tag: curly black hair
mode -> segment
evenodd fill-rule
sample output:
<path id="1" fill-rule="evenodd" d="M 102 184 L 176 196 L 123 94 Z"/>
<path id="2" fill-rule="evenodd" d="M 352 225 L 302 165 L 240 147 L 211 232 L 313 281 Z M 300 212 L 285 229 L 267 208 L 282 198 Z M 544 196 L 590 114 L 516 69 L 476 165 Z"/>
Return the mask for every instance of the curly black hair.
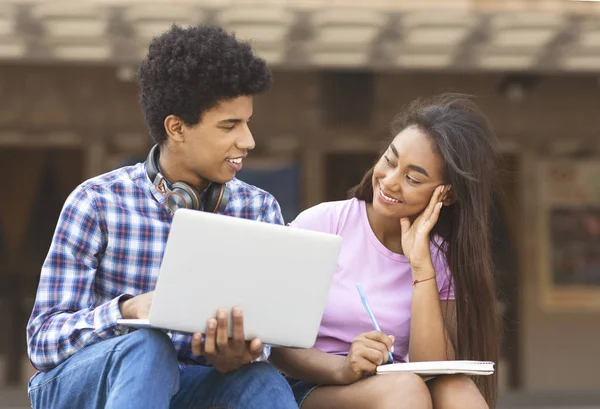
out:
<path id="1" fill-rule="evenodd" d="M 210 25 L 193 26 L 188 28 L 173 25 L 170 30 L 152 40 L 147 56 L 138 69 L 137 78 L 140 89 L 140 102 L 151 136 L 155 143 L 161 144 L 167 137 L 164 126 L 164 120 L 169 115 L 176 115 L 187 125 L 191 126 L 200 122 L 204 112 L 217 106 L 220 101 L 248 95 L 256 95 L 267 91 L 271 85 L 271 74 L 264 60 L 254 55 L 249 43 L 238 40 L 233 33 L 228 33 L 218 26 Z"/>

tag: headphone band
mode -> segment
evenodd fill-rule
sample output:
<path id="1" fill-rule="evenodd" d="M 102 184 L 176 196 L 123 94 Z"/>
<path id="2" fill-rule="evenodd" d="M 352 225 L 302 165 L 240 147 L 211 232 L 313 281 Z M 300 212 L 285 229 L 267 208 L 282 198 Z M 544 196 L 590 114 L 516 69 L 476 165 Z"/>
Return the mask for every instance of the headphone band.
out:
<path id="1" fill-rule="evenodd" d="M 210 183 L 204 194 L 204 204 L 200 201 L 202 196 L 198 190 L 193 186 L 183 181 L 175 181 L 169 189 L 170 182 L 159 172 L 158 162 L 160 151 L 157 143 L 151 148 L 146 161 L 146 168 L 148 176 L 151 181 L 160 193 L 166 195 L 166 206 L 172 214 L 179 208 L 186 208 L 195 210 L 199 210 L 202 203 L 204 206 L 204 210 L 215 213 L 224 211 L 229 200 L 230 191 L 224 184 Z"/>
<path id="2" fill-rule="evenodd" d="M 157 188 L 161 183 L 164 183 L 163 179 L 165 179 L 163 175 L 159 172 L 157 164 L 158 163 L 159 147 L 158 145 L 154 145 L 151 149 L 147 158 L 146 163 L 147 174 L 152 182 Z"/>

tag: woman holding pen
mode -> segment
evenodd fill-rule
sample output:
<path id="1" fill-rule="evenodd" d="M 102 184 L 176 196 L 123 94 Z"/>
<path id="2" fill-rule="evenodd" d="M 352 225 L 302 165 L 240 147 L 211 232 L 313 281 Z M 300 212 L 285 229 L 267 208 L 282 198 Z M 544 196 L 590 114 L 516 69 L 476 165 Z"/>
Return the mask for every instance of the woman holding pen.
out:
<path id="1" fill-rule="evenodd" d="M 351 191 L 349 200 L 324 203 L 304 211 L 291 223 L 292 227 L 316 230 L 341 235 L 344 242 L 315 346 L 306 350 L 278 348 L 272 351 L 271 360 L 289 379 L 301 409 L 426 408 L 482 409 L 495 406 L 497 391 L 496 375 L 472 379 L 463 375 L 445 375 L 426 381 L 414 374 L 373 375 L 377 367 L 390 361 L 407 362 L 464 359 L 498 362 L 499 328 L 490 252 L 490 219 L 493 192 L 496 186 L 496 158 L 493 133 L 487 120 L 466 96 L 447 94 L 428 100 L 414 102 L 393 121 L 393 138 L 375 165 Z"/>

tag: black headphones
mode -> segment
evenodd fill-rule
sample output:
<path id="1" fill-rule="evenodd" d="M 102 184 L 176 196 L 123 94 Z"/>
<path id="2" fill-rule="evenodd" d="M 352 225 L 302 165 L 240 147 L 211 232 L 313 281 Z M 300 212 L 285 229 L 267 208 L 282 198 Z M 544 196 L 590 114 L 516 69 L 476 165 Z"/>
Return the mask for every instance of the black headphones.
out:
<path id="1" fill-rule="evenodd" d="M 154 145 L 150 151 L 146 161 L 146 167 L 148 176 L 159 192 L 166 195 L 166 205 L 170 212 L 173 213 L 180 208 L 199 210 L 202 205 L 204 211 L 215 213 L 220 213 L 224 211 L 229 200 L 230 195 L 230 191 L 225 184 L 220 184 L 211 182 L 204 193 L 204 199 L 202 203 L 200 199 L 202 195 L 194 186 L 182 181 L 176 181 L 169 187 L 166 178 L 159 172 L 157 164 L 160 151 L 158 145 Z"/>

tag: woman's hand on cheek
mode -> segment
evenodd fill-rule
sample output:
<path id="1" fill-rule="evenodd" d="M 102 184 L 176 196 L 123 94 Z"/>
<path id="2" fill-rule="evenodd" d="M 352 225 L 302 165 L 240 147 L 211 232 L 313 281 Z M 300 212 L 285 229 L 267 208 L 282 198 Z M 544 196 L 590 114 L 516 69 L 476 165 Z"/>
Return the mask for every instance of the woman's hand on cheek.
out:
<path id="1" fill-rule="evenodd" d="M 449 189 L 446 186 L 442 185 L 436 188 L 433 193 L 430 202 L 423 212 L 411 223 L 409 218 L 401 218 L 402 240 L 402 247 L 404 254 L 410 262 L 413 272 L 425 267 L 430 266 L 432 262 L 430 250 L 430 232 L 438 220 L 445 195 Z"/>

